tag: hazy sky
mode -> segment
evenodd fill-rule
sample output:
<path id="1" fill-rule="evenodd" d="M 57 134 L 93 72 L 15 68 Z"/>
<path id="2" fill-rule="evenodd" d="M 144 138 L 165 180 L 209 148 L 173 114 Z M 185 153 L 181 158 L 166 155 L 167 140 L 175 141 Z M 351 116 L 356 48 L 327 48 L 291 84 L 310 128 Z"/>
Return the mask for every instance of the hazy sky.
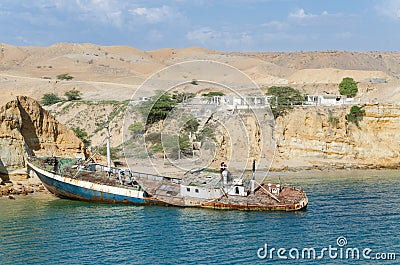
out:
<path id="1" fill-rule="evenodd" d="M 0 42 L 15 45 L 31 45 L 48 46 L 58 42 L 93 43 L 103 45 L 127 45 L 144 50 L 164 48 L 182 48 L 190 46 L 196 46 L 223 51 L 304 51 L 327 50 L 378 51 L 400 51 L 400 0 L 228 0 L 215 1 L 199 0 L 140 1 L 118 0 L 0 0 Z"/>

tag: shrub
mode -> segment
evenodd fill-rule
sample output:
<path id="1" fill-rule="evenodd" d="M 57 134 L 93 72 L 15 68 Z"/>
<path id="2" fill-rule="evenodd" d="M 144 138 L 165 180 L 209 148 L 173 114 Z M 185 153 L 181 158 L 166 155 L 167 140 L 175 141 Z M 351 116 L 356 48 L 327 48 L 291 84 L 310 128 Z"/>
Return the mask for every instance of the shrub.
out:
<path id="1" fill-rule="evenodd" d="M 47 93 L 42 96 L 42 100 L 41 101 L 42 105 L 49 106 L 47 105 L 52 105 L 54 104 L 62 101 L 62 99 L 58 97 L 58 96 L 53 93 Z"/>
<path id="2" fill-rule="evenodd" d="M 152 151 L 157 151 L 158 152 L 163 151 L 168 154 L 172 158 L 177 159 L 181 156 L 179 155 L 182 154 L 187 155 L 192 154 L 192 145 L 190 141 L 188 136 L 181 136 L 173 134 L 165 134 L 164 136 L 163 134 L 162 144 L 160 145 L 153 146 Z"/>
<path id="3" fill-rule="evenodd" d="M 207 124 L 199 133 L 197 136 L 197 140 L 200 141 L 201 141 L 208 138 L 210 139 L 214 139 L 214 129 L 210 126 L 212 125 Z"/>
<path id="4" fill-rule="evenodd" d="M 57 79 L 62 80 L 71 80 L 75 77 L 69 75 L 68 73 L 64 74 L 61 74 L 57 75 Z"/>
<path id="5" fill-rule="evenodd" d="M 146 143 L 147 141 L 153 144 L 161 143 L 161 133 L 151 133 L 149 134 L 145 137 Z"/>
<path id="6" fill-rule="evenodd" d="M 183 154 L 188 155 L 190 154 L 191 155 L 193 151 L 192 144 L 188 136 L 180 136 L 179 139 L 179 149 Z"/>
<path id="7" fill-rule="evenodd" d="M 81 93 L 78 89 L 77 91 L 74 87 L 74 89 L 66 92 L 65 93 L 64 95 L 66 96 L 68 101 L 76 100 L 80 100 L 81 98 Z"/>
<path id="8" fill-rule="evenodd" d="M 214 91 L 212 92 L 207 93 L 201 95 L 204 97 L 206 97 L 210 98 L 216 96 L 222 96 L 226 95 L 222 92 L 216 91 Z"/>
<path id="9" fill-rule="evenodd" d="M 78 138 L 80 138 L 86 148 L 87 147 L 90 145 L 90 140 L 88 139 L 88 135 L 86 131 L 85 130 L 78 127 L 74 127 L 72 128 L 71 128 L 75 133 Z"/>
<path id="10" fill-rule="evenodd" d="M 334 117 L 332 113 L 329 109 L 328 121 L 330 125 L 331 124 L 333 127 L 338 128 L 339 120 L 339 118 L 335 116 Z"/>
<path id="11" fill-rule="evenodd" d="M 140 122 L 135 122 L 131 124 L 130 124 L 128 128 L 130 132 L 131 132 L 133 136 L 134 135 L 140 134 L 144 132 L 144 127 L 142 123 Z"/>
<path id="12" fill-rule="evenodd" d="M 352 106 L 350 110 L 349 114 L 346 115 L 345 118 L 348 122 L 352 122 L 353 123 L 359 128 L 360 128 L 359 123 L 362 119 L 365 114 L 365 110 L 362 109 L 362 107 L 356 106 Z"/>
<path id="13" fill-rule="evenodd" d="M 182 132 L 196 132 L 198 130 L 199 126 L 200 125 L 198 120 L 194 118 L 189 120 L 183 125 L 182 130 Z"/>

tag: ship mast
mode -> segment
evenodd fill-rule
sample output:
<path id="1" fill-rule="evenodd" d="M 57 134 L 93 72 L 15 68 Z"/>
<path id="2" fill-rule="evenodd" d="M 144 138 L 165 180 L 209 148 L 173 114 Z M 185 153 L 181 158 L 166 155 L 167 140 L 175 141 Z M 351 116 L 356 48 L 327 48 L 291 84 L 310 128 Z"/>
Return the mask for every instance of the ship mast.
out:
<path id="1" fill-rule="evenodd" d="M 251 193 L 254 194 L 255 190 L 255 177 L 256 163 L 255 165 L 256 161 L 254 159 L 253 161 L 252 168 L 252 172 L 251 187 Z"/>
<path id="2" fill-rule="evenodd" d="M 109 124 L 108 114 L 106 117 L 106 122 L 105 126 L 106 130 L 106 139 L 107 147 L 106 145 L 107 151 L 107 166 L 110 173 L 111 171 L 111 162 L 110 145 L 110 137 L 111 139 Z"/>

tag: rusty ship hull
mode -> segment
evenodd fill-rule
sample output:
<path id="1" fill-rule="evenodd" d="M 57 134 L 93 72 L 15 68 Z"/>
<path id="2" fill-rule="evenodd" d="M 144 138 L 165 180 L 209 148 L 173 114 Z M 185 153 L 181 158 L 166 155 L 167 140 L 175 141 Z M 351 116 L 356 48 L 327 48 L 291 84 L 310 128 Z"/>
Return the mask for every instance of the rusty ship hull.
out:
<path id="1" fill-rule="evenodd" d="M 270 211 L 291 211 L 306 210 L 308 203 L 308 198 L 306 194 L 303 190 L 294 187 L 284 186 L 280 187 L 280 194 L 277 196 L 270 196 L 269 188 L 276 188 L 276 185 L 269 185 L 265 184 L 258 187 L 253 194 L 243 197 L 241 196 L 225 194 L 215 199 L 194 197 L 190 196 L 184 196 L 182 193 L 182 183 L 173 183 L 169 180 L 163 180 L 160 182 L 156 182 L 146 179 L 138 178 L 139 182 L 148 188 L 146 190 L 150 196 L 159 202 L 161 202 L 165 205 L 169 205 L 185 207 L 193 207 L 214 209 L 223 210 Z M 194 188 L 194 192 L 196 195 L 196 188 Z M 183 189 L 187 189 L 185 185 Z"/>
<path id="2" fill-rule="evenodd" d="M 234 204 L 236 203 L 222 202 L 205 202 L 200 205 L 204 208 L 219 209 L 228 209 L 243 210 L 266 211 L 291 211 L 306 210 L 308 203 L 308 198 L 304 198 L 300 201 L 295 203 L 279 204 L 269 204 L 265 205 L 248 203 L 248 204 L 244 203 L 240 203 Z"/>
<path id="3" fill-rule="evenodd" d="M 67 168 L 63 170 L 63 174 L 45 167 L 43 160 L 39 163 L 27 162 L 29 169 L 34 171 L 48 191 L 61 198 L 94 202 L 111 203 L 123 203 L 139 205 L 155 205 L 204 208 L 226 210 L 283 211 L 295 211 L 307 209 L 308 199 L 304 191 L 291 187 L 284 186 L 280 187 L 280 194 L 276 196 L 271 194 L 268 190 L 271 186 L 261 185 L 252 193 L 246 191 L 246 196 L 231 195 L 222 191 L 224 195 L 213 198 L 203 198 L 195 197 L 198 191 L 198 187 L 191 187 L 194 195 L 184 193 L 189 187 L 182 185 L 182 180 L 178 178 L 172 178 L 135 172 L 133 175 L 137 185 L 123 185 L 116 177 L 112 178 L 108 177 L 99 178 L 93 177 L 94 173 L 82 170 Z M 216 192 L 222 190 L 221 188 L 215 188 Z M 276 188 L 275 184 L 272 188 Z"/>

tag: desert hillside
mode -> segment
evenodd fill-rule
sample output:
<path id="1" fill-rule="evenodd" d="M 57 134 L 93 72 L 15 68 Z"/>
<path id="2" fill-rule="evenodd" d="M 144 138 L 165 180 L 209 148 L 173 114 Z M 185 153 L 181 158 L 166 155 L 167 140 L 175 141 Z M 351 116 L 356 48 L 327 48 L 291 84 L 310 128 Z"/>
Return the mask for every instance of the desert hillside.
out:
<path id="1" fill-rule="evenodd" d="M 343 77 L 352 76 L 359 84 L 359 97 L 361 101 L 400 102 L 400 93 L 397 93 L 400 74 L 400 53 L 374 52 L 355 52 L 333 51 L 285 53 L 226 53 L 194 47 L 183 49 L 165 49 L 150 51 L 142 51 L 131 47 L 121 46 L 101 46 L 90 44 L 59 43 L 48 47 L 16 47 L 1 43 L 0 64 L 0 89 L 2 94 L 0 104 L 4 104 L 18 95 L 26 95 L 39 100 L 44 93 L 54 93 L 62 97 L 66 91 L 76 88 L 81 91 L 85 100 L 126 100 L 131 98 L 136 88 L 150 76 L 167 67 L 181 62 L 197 60 L 211 60 L 226 64 L 241 70 L 260 86 L 265 87 L 273 85 L 290 85 L 307 94 L 336 94 L 338 84 Z M 74 78 L 68 81 L 57 79 L 57 75 L 68 74 Z M 194 71 L 192 76 L 184 77 L 190 79 L 195 78 L 198 73 Z M 154 89 L 165 89 L 164 85 L 159 85 Z M 182 76 L 171 76 L 173 80 Z M 221 73 L 209 73 L 217 75 Z"/>
<path id="2" fill-rule="evenodd" d="M 76 89 L 82 92 L 82 101 L 64 101 L 45 108 L 54 117 L 71 128 L 79 128 L 85 131 L 92 147 L 104 145 L 105 133 L 104 124 L 106 116 L 109 116 L 113 147 L 117 150 L 124 141 L 123 136 L 124 124 L 129 125 L 141 120 L 138 113 L 126 113 L 130 100 L 140 86 L 140 93 L 151 95 L 157 90 L 183 91 L 198 94 L 225 89 L 257 95 L 255 83 L 263 90 L 272 85 L 288 85 L 298 89 L 305 94 L 338 94 L 338 85 L 344 77 L 353 77 L 358 83 L 359 90 L 355 102 L 365 107 L 366 115 L 359 129 L 347 123 L 345 118 L 350 106 L 319 108 L 299 107 L 276 121 L 275 134 L 278 146 L 273 168 L 310 168 L 314 166 L 342 168 L 360 166 L 364 168 L 387 167 L 398 167 L 398 149 L 392 143 L 397 131 L 398 116 L 400 68 L 400 53 L 361 52 L 357 53 L 340 51 L 285 53 L 224 53 L 193 47 L 182 49 L 166 49 L 151 51 L 142 51 L 131 47 L 115 46 L 111 47 L 88 44 L 59 43 L 49 47 L 13 47 L 5 44 L 1 45 L 0 64 L 0 107 L 20 95 L 28 96 L 40 101 L 44 93 L 54 93 L 63 98 L 66 91 Z M 244 119 L 253 137 L 249 143 L 240 140 L 235 134 L 231 137 L 238 142 L 227 142 L 228 135 L 213 125 L 214 130 L 218 132 L 217 143 L 217 160 L 225 159 L 232 150 L 229 145 L 239 147 L 256 146 L 260 141 L 259 131 L 268 132 L 267 128 L 259 128 L 249 119 Z M 214 123 L 226 119 L 228 124 L 239 127 L 229 116 L 220 116 Z M 63 74 L 71 75 L 73 80 L 60 80 L 57 76 Z M 248 150 L 251 159 L 257 156 L 255 149 Z M 331 124 L 331 116 L 337 119 L 337 125 Z M 197 80 L 209 80 L 217 82 L 197 82 Z M 243 76 L 252 82 L 243 83 Z M 186 63 L 201 60 L 202 63 Z M 177 82 L 183 86 L 172 86 Z M 229 87 L 218 86 L 227 83 Z"/>

